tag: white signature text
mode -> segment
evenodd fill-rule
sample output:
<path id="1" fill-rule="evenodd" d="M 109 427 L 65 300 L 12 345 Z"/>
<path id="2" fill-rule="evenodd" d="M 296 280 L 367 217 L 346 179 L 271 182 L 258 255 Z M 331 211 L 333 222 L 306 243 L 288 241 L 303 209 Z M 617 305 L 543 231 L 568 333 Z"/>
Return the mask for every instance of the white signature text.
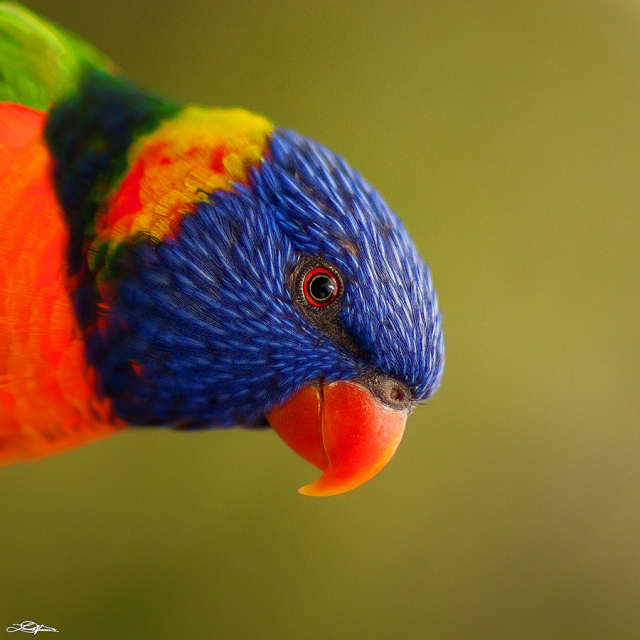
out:
<path id="1" fill-rule="evenodd" d="M 18 631 L 29 633 L 36 634 L 40 631 L 59 632 L 57 629 L 43 625 L 39 625 L 32 621 L 25 621 L 19 624 L 15 623 L 6 629 L 7 632 L 12 633 Z"/>

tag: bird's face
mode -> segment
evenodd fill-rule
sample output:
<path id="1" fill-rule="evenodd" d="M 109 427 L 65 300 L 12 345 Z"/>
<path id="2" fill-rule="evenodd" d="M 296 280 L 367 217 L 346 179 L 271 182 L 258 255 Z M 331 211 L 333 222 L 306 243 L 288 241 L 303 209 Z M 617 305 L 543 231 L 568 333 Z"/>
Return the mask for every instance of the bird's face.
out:
<path id="1" fill-rule="evenodd" d="M 270 423 L 290 446 L 324 472 L 320 479 L 300 491 L 310 495 L 332 495 L 357 486 L 375 474 L 393 456 L 402 436 L 406 420 L 416 403 L 430 395 L 438 384 L 442 369 L 442 337 L 437 305 L 428 271 L 400 222 L 373 189 L 340 158 L 316 144 L 292 134 L 277 132 L 271 144 L 271 163 L 262 169 L 262 179 L 273 184 L 274 214 L 280 228 L 301 257 L 288 281 L 290 298 L 302 321 L 317 330 L 323 337 L 321 349 L 329 342 L 341 351 L 337 359 L 353 369 L 343 380 L 329 371 L 266 415 Z"/>
<path id="2" fill-rule="evenodd" d="M 315 143 L 287 131 L 275 130 L 261 164 L 250 169 L 247 183 L 213 193 L 180 222 L 179 232 L 157 244 L 141 243 L 128 258 L 127 276 L 120 281 L 103 337 L 100 366 L 102 384 L 120 417 L 132 423 L 196 427 L 270 424 L 296 452 L 323 471 L 321 479 L 300 491 L 312 495 L 329 495 L 345 491 L 369 479 L 388 461 L 401 439 L 407 417 L 416 404 L 430 396 L 439 384 L 443 361 L 443 342 L 436 300 L 428 270 L 398 219 L 369 185 L 340 158 Z"/>

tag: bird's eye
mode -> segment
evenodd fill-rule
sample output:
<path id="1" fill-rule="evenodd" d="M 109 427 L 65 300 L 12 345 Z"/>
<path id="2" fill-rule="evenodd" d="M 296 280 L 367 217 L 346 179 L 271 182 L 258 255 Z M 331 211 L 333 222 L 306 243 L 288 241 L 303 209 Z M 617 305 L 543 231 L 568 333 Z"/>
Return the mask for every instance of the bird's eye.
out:
<path id="1" fill-rule="evenodd" d="M 337 277 L 330 271 L 323 267 L 315 267 L 306 274 L 303 285 L 303 290 L 306 301 L 311 305 L 315 307 L 326 307 L 335 301 L 340 291 L 340 283 Z"/>

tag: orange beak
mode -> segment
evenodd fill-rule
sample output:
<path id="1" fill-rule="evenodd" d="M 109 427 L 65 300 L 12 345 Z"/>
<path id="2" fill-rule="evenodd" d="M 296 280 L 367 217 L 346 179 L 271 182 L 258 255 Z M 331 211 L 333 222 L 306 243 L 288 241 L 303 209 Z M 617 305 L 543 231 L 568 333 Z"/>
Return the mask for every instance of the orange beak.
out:
<path id="1" fill-rule="evenodd" d="M 391 409 L 380 402 L 368 389 L 354 382 L 342 381 L 303 388 L 279 408 L 266 414 L 266 418 L 272 427 L 290 448 L 324 472 L 318 480 L 299 489 L 300 494 L 315 496 L 326 496 L 344 493 L 366 482 L 385 466 L 397 449 L 403 434 L 408 412 Z"/>

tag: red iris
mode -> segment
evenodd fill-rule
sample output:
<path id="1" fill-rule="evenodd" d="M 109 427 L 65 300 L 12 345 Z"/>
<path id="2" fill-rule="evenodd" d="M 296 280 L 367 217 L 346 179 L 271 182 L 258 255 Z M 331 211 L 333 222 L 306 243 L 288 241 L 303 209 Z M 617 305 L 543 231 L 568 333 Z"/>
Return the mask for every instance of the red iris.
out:
<path id="1" fill-rule="evenodd" d="M 306 301 L 311 305 L 315 307 L 325 307 L 331 304 L 338 296 L 340 288 L 339 280 L 332 272 L 323 267 L 315 267 L 308 272 L 304 278 L 303 289 Z"/>

